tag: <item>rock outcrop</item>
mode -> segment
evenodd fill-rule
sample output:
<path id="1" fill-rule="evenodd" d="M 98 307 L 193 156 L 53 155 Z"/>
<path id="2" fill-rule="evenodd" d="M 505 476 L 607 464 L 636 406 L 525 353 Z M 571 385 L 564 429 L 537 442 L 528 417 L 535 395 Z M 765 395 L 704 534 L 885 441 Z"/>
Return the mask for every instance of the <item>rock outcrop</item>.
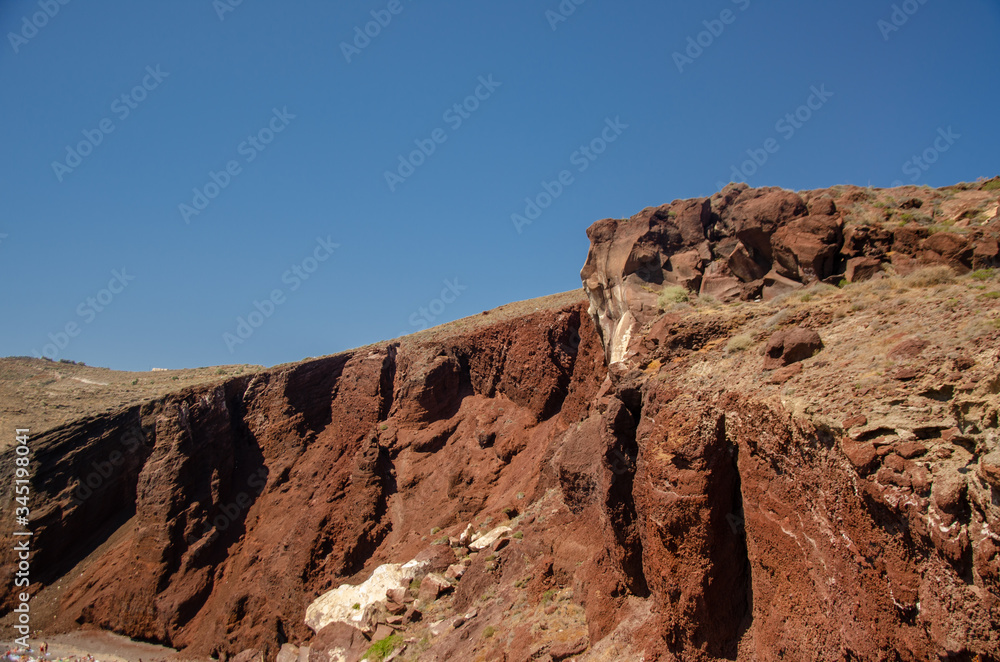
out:
<path id="1" fill-rule="evenodd" d="M 628 219 L 603 219 L 587 229 L 592 246 L 580 276 L 591 303 L 589 311 L 601 332 L 610 364 L 623 360 L 641 329 L 665 309 L 658 297 L 666 284 L 680 286 L 695 296 L 707 296 L 724 301 L 770 299 L 817 282 L 861 281 L 871 278 L 887 267 L 906 274 L 919 266 L 946 265 L 960 272 L 997 265 L 1000 258 L 997 241 L 998 227 L 989 221 L 999 196 L 988 191 L 943 191 L 911 187 L 886 191 L 842 187 L 799 194 L 776 188 L 749 188 L 744 184 L 732 184 L 710 198 L 680 201 L 647 209 Z M 945 223 L 961 232 L 941 230 Z M 968 219 L 977 219 L 981 224 L 973 227 Z M 935 233 L 932 222 L 941 224 Z"/>

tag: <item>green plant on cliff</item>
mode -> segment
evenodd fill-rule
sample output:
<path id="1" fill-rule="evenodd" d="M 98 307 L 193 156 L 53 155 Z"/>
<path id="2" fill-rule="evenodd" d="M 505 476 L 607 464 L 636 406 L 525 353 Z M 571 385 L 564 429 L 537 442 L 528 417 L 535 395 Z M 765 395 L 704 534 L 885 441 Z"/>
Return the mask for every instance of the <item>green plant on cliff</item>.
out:
<path id="1" fill-rule="evenodd" d="M 981 186 L 979 190 L 986 191 L 991 191 L 1000 190 L 1000 179 L 995 179 L 988 181 Z"/>
<path id="2" fill-rule="evenodd" d="M 399 645 L 403 643 L 403 638 L 397 634 L 393 634 L 372 644 L 365 653 L 364 657 L 371 661 L 381 661 L 388 657 Z"/>
<path id="3" fill-rule="evenodd" d="M 665 310 L 674 304 L 687 302 L 689 298 L 689 294 L 685 287 L 677 285 L 667 285 L 661 291 L 658 297 L 657 302 L 658 307 L 661 311 Z"/>
<path id="4" fill-rule="evenodd" d="M 991 268 L 986 268 L 984 269 L 979 269 L 974 271 L 969 275 L 972 279 L 980 281 L 984 281 L 992 279 L 995 275 L 995 270 Z"/>

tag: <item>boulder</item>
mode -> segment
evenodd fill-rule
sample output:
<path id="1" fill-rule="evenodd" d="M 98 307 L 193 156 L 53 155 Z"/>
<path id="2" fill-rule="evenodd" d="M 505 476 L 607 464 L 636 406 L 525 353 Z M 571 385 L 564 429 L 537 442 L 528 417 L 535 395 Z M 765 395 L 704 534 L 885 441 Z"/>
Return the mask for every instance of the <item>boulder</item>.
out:
<path id="1" fill-rule="evenodd" d="M 810 215 L 833 216 L 837 211 L 835 201 L 831 198 L 827 197 L 818 197 L 820 198 L 815 198 L 808 202 L 808 210 Z"/>
<path id="2" fill-rule="evenodd" d="M 977 475 L 994 489 L 1000 489 L 1000 451 L 994 451 L 980 458 L 977 470 Z"/>
<path id="3" fill-rule="evenodd" d="M 732 276 L 705 276 L 702 280 L 701 288 L 699 294 L 713 297 L 721 301 L 726 302 L 740 299 L 743 291 L 742 285 L 742 281 Z"/>
<path id="4" fill-rule="evenodd" d="M 754 197 L 745 201 L 741 198 L 732 211 L 731 217 L 735 226 L 737 238 L 746 246 L 769 260 L 772 254 L 771 235 L 785 223 L 806 213 L 807 208 L 801 197 L 792 192 L 779 189 L 754 189 Z"/>
<path id="5" fill-rule="evenodd" d="M 815 330 L 799 327 L 794 327 L 773 333 L 765 349 L 764 370 L 774 370 L 811 357 L 823 349 L 823 344 L 819 335 Z"/>
<path id="6" fill-rule="evenodd" d="M 793 377 L 801 373 L 802 371 L 802 363 L 793 363 L 793 364 L 777 369 L 771 374 L 767 381 L 772 384 L 779 385 L 783 384 Z"/>
<path id="7" fill-rule="evenodd" d="M 370 641 L 357 629 L 343 623 L 337 622 L 324 627 L 310 642 L 310 660 L 317 660 L 347 662 L 353 662 L 362 659 L 364 653 L 370 645 Z"/>
<path id="8" fill-rule="evenodd" d="M 771 240 L 775 268 L 784 275 L 804 282 L 825 279 L 833 273 L 836 258 L 842 239 L 840 222 L 834 217 L 812 215 L 790 221 L 775 231 Z"/>
<path id="9" fill-rule="evenodd" d="M 1000 246 L 995 238 L 986 236 L 977 239 L 973 247 L 972 266 L 973 269 L 981 269 L 995 267 L 1000 263 Z"/>
<path id="10" fill-rule="evenodd" d="M 939 256 L 944 263 L 959 269 L 967 269 L 971 266 L 974 250 L 967 240 L 961 235 L 949 232 L 936 232 L 922 241 L 921 248 L 925 251 L 930 251 Z M 924 257 L 925 261 L 933 262 L 934 260 Z"/>
<path id="11" fill-rule="evenodd" d="M 871 257 L 857 257 L 846 260 L 845 279 L 850 283 L 860 282 L 871 279 L 875 274 L 880 272 L 882 268 L 880 259 Z"/>
<path id="12" fill-rule="evenodd" d="M 437 573 L 430 573 L 422 579 L 419 590 L 418 597 L 422 604 L 426 604 L 435 600 L 444 593 L 452 589 L 451 583 L 443 576 Z"/>
<path id="13" fill-rule="evenodd" d="M 781 275 L 772 270 L 764 277 L 763 281 L 762 298 L 766 301 L 773 299 L 778 296 L 803 288 L 802 283 L 791 279 Z"/>
<path id="14" fill-rule="evenodd" d="M 702 278 L 703 259 L 696 249 L 673 255 L 668 259 L 667 279 L 693 292 L 699 291 Z"/>
<path id="15" fill-rule="evenodd" d="M 275 659 L 275 662 L 298 662 L 300 656 L 300 652 L 298 647 L 288 643 L 284 643 L 281 647 Z"/>
<path id="16" fill-rule="evenodd" d="M 466 570 L 466 566 L 462 564 L 454 564 L 449 566 L 445 574 L 445 578 L 452 580 L 459 580 L 465 574 Z"/>
<path id="17" fill-rule="evenodd" d="M 403 587 L 394 587 L 387 590 L 386 595 L 387 601 L 399 604 L 404 604 L 408 596 L 407 588 Z"/>
<path id="18" fill-rule="evenodd" d="M 744 282 L 749 282 L 763 278 L 766 274 L 767 270 L 759 265 L 753 258 L 745 246 L 740 242 L 726 259 L 726 265 L 731 273 Z"/>
<path id="19" fill-rule="evenodd" d="M 494 542 L 501 538 L 509 536 L 512 532 L 511 528 L 507 526 L 499 526 L 470 543 L 469 548 L 474 551 L 480 551 L 488 547 L 492 546 Z"/>

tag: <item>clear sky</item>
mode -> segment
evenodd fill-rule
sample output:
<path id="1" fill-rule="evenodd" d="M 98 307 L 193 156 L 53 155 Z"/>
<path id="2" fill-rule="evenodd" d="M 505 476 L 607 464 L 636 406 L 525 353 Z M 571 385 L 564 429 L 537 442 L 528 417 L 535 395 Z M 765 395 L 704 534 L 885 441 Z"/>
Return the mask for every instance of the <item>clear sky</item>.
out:
<path id="1" fill-rule="evenodd" d="M 519 300 L 577 288 L 591 222 L 682 198 L 708 195 L 732 179 L 799 190 L 844 183 L 880 186 L 906 181 L 937 186 L 999 174 L 1000 3 L 995 0 L 810 1 L 716 0 L 694 3 L 592 0 L 477 1 L 375 0 L 368 2 L 229 0 L 4 0 L 0 5 L 0 150 L 0 298 L 4 307 L 0 355 L 49 355 L 119 369 L 177 368 L 232 363 L 274 364 L 341 351 Z"/>

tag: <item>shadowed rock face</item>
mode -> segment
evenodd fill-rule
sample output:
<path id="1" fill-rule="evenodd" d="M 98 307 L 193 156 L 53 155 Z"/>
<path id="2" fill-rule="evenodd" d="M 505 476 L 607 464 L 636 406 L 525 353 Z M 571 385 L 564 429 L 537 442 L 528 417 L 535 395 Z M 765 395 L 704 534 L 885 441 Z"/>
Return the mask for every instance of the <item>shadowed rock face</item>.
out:
<path id="1" fill-rule="evenodd" d="M 458 333 L 376 346 L 180 392 L 140 406 L 75 422 L 33 438 L 34 585 L 61 592 L 48 629 L 90 624 L 204 655 L 274 659 L 282 645 L 308 645 L 318 660 L 337 650 L 359 660 L 372 635 L 340 620 L 314 633 L 305 623 L 307 606 L 344 583 L 361 584 L 380 566 L 433 557 L 436 591 L 425 587 L 422 609 L 447 609 L 424 651 L 404 659 L 526 659 L 767 660 L 797 659 L 902 660 L 1000 658 L 1000 456 L 996 439 L 1000 401 L 993 336 L 951 361 L 946 371 L 982 376 L 907 392 L 888 376 L 885 394 L 837 401 L 836 421 L 809 412 L 852 359 L 851 344 L 828 331 L 831 316 L 820 307 L 771 335 L 781 366 L 794 361 L 796 393 L 758 380 L 768 349 L 734 360 L 718 345 L 757 312 L 660 312 L 656 297 L 664 284 L 733 299 L 765 298 L 817 280 L 942 264 L 968 269 L 995 259 L 995 227 L 988 222 L 954 238 L 919 227 L 853 224 L 857 190 L 802 193 L 731 186 L 715 196 L 651 208 L 626 221 L 602 220 L 588 230 L 592 244 L 582 275 L 589 302 L 555 305 Z M 933 366 L 944 355 L 931 342 L 903 335 L 884 347 L 889 359 Z M 462 567 L 444 541 L 465 539 L 488 518 L 504 538 L 480 537 L 482 551 Z M 934 192 L 894 192 L 907 211 L 934 204 Z M 394 586 L 393 616 L 410 615 L 402 586 Z M 10 587 L 14 557 L 3 551 L 3 578 Z M 378 596 L 364 596 L 364 615 L 377 610 Z"/>

